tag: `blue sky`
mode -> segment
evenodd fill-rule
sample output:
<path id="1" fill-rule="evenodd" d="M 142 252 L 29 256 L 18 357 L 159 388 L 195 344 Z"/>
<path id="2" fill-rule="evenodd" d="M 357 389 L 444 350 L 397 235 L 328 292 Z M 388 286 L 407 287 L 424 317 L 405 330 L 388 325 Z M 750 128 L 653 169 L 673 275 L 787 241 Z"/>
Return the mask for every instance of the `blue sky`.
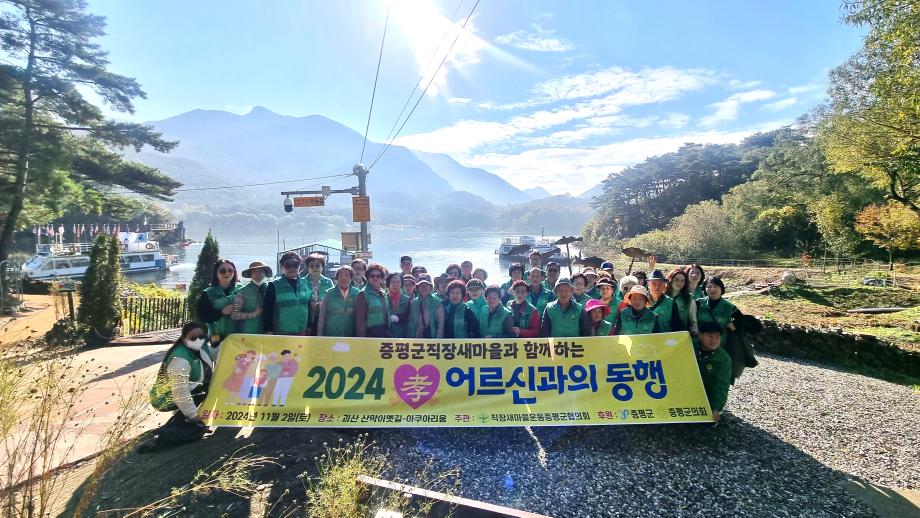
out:
<path id="1" fill-rule="evenodd" d="M 476 0 L 394 0 L 390 7 L 390 21 L 369 138 L 383 142 L 419 76 L 426 85 L 449 43 L 460 33 L 456 47 L 396 143 L 425 151 L 446 152 L 465 165 L 482 167 L 523 188 L 541 186 L 555 193 L 581 193 L 614 172 L 651 156 L 675 150 L 684 142 L 735 142 L 749 134 L 787 124 L 822 100 L 828 70 L 843 61 L 861 44 L 862 31 L 839 24 L 840 3 L 834 0 L 754 2 L 724 1 L 566 1 L 481 0 L 465 32 L 458 28 Z M 386 1 L 354 0 L 331 2 L 223 0 L 219 2 L 90 0 L 90 11 L 108 17 L 108 34 L 100 43 L 109 50 L 113 71 L 138 78 L 149 97 L 136 103 L 135 121 L 158 120 L 198 108 L 245 112 L 258 105 L 286 115 L 321 114 L 363 133 L 387 6 Z"/>

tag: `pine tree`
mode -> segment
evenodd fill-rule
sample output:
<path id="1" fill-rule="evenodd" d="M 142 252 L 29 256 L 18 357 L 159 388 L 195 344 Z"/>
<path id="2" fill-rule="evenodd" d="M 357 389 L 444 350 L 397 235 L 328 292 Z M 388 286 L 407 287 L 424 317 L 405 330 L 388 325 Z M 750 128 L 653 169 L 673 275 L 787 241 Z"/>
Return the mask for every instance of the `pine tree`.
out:
<path id="1" fill-rule="evenodd" d="M 108 262 L 108 256 L 109 250 L 107 236 L 101 233 L 96 238 L 90 254 L 90 264 L 85 274 L 80 287 L 80 306 L 78 312 L 78 323 L 87 328 L 95 327 L 98 308 L 97 305 L 100 282 L 105 273 Z"/>
<path id="2" fill-rule="evenodd" d="M 202 292 L 210 285 L 213 274 L 213 269 L 215 264 L 219 258 L 219 244 L 209 230 L 198 258 L 193 278 L 189 286 L 188 294 L 189 312 L 190 318 L 194 320 L 198 319 L 197 308 L 197 304 Z"/>
<path id="3" fill-rule="evenodd" d="M 121 272 L 120 257 L 120 244 L 117 237 L 110 236 L 108 246 L 107 264 L 104 282 L 101 286 L 100 295 L 100 306 L 103 310 L 100 316 L 100 324 L 107 334 L 107 336 L 111 336 L 110 331 L 118 328 L 121 320 L 120 305 Z"/>

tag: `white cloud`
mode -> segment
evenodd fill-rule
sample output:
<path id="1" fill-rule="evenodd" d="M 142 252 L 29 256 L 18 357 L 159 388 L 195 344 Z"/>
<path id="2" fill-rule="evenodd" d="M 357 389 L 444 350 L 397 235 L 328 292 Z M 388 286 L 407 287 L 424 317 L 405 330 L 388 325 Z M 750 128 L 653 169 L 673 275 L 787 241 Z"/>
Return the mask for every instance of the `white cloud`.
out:
<path id="1" fill-rule="evenodd" d="M 766 104 L 760 108 L 764 110 L 774 111 L 778 111 L 797 104 L 798 100 L 794 97 L 783 99 L 775 102 Z"/>
<path id="2" fill-rule="evenodd" d="M 682 128 L 688 124 L 690 120 L 690 116 L 682 113 L 669 113 L 659 121 L 659 125 L 664 128 L 678 129 Z"/>
<path id="3" fill-rule="evenodd" d="M 823 89 L 825 85 L 813 83 L 804 85 L 789 87 L 788 89 L 788 93 L 794 95 L 800 94 L 804 93 Z"/>
<path id="4" fill-rule="evenodd" d="M 553 193 L 582 192 L 600 182 L 610 174 L 642 161 L 649 157 L 675 151 L 686 143 L 713 144 L 735 143 L 756 132 L 774 129 L 786 123 L 782 120 L 741 131 L 728 132 L 713 130 L 666 137 L 633 139 L 604 145 L 589 147 L 566 147 L 533 149 L 514 154 L 502 153 L 488 153 L 464 157 L 456 157 L 463 165 L 482 168 L 498 175 L 516 186 L 523 188 L 534 185 L 541 185 Z"/>
<path id="5" fill-rule="evenodd" d="M 743 90 L 758 87 L 763 81 L 755 80 L 745 82 L 735 79 L 731 79 L 728 84 L 729 88 L 736 90 Z"/>
<path id="6" fill-rule="evenodd" d="M 494 39 L 495 43 L 506 45 L 525 50 L 540 52 L 563 52 L 571 50 L 575 48 L 571 42 L 560 38 L 554 37 L 555 31 L 543 28 L 541 23 L 531 24 L 535 32 L 529 32 L 521 30 L 499 36 Z"/>
<path id="7" fill-rule="evenodd" d="M 452 97 L 447 100 L 448 104 L 461 105 L 467 105 L 471 102 L 471 98 Z"/>
<path id="8" fill-rule="evenodd" d="M 758 101 L 766 100 L 775 96 L 775 92 L 768 90 L 759 89 L 734 94 L 725 100 L 711 104 L 709 107 L 714 109 L 714 113 L 701 119 L 699 125 L 705 127 L 712 127 L 724 122 L 728 122 L 737 118 L 740 112 L 741 105 Z"/>

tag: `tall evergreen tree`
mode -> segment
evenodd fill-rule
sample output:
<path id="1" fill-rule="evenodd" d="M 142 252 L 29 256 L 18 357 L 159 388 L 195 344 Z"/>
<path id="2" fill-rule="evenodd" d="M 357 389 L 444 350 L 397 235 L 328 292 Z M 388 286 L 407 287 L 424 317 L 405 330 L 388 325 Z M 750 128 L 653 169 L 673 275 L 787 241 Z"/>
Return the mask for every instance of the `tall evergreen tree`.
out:
<path id="1" fill-rule="evenodd" d="M 77 320 L 83 326 L 94 327 L 97 323 L 96 319 L 98 315 L 97 308 L 98 295 L 101 282 L 105 275 L 105 270 L 108 263 L 108 240 L 106 234 L 101 234 L 96 237 L 90 256 L 90 264 L 83 278 L 80 288 L 80 303 Z"/>
<path id="2" fill-rule="evenodd" d="M 120 259 L 120 243 L 116 237 L 103 234 L 97 237 L 91 252 L 90 263 L 81 285 L 80 296 L 80 306 L 78 314 L 78 322 L 88 330 L 88 340 L 93 342 L 106 341 L 112 337 L 120 322 L 120 282 L 121 278 Z"/>
<path id="3" fill-rule="evenodd" d="M 9 256 L 14 231 L 18 228 L 26 202 L 37 198 L 57 203 L 47 192 L 53 179 L 62 177 L 90 191 L 111 196 L 110 188 L 116 186 L 159 199 L 169 199 L 180 184 L 150 167 L 125 160 L 110 149 L 129 146 L 139 150 L 146 144 L 161 152 L 170 151 L 177 143 L 165 141 L 148 126 L 105 119 L 100 108 L 85 99 L 78 86 L 90 89 L 114 110 L 129 113 L 134 111 L 132 99 L 146 96 L 136 80 L 109 72 L 107 54 L 94 40 L 104 34 L 105 18 L 87 13 L 85 0 L 5 0 L 0 11 L 0 47 L 5 54 L 0 67 L 0 204 L 9 208 L 3 216 L 0 234 L 0 262 Z"/>
<path id="4" fill-rule="evenodd" d="M 213 275 L 213 269 L 215 264 L 219 258 L 219 245 L 209 229 L 198 258 L 193 278 L 189 286 L 188 297 L 190 318 L 194 320 L 198 318 L 197 311 L 197 304 L 203 290 L 209 286 Z"/>

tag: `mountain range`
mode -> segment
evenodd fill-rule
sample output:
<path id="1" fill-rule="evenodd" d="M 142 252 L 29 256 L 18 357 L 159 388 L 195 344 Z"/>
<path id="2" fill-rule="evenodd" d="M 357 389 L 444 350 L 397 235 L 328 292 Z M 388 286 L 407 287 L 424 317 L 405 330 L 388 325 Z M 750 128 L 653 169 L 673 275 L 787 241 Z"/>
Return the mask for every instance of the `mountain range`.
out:
<path id="1" fill-rule="evenodd" d="M 281 115 L 257 106 L 244 116 L 217 110 L 194 110 L 163 120 L 148 123 L 167 138 L 181 142 L 170 154 L 163 154 L 147 150 L 125 153 L 128 157 L 158 168 L 183 184 L 170 207 L 178 216 L 195 219 L 224 218 L 229 213 L 244 211 L 260 218 L 269 213 L 273 218 L 283 217 L 281 191 L 316 190 L 327 184 L 333 189 L 347 189 L 357 184 L 355 176 L 346 176 L 360 157 L 364 136 L 350 128 L 320 115 L 297 117 Z M 367 180 L 375 221 L 408 224 L 425 224 L 426 218 L 420 207 L 428 206 L 428 211 L 444 204 L 464 200 L 464 205 L 495 213 L 541 201 L 531 209 L 541 214 L 548 214 L 547 207 L 568 205 L 577 198 L 553 196 L 541 188 L 521 190 L 488 171 L 461 165 L 448 155 L 415 151 L 394 144 L 370 170 Z M 350 218 L 351 203 L 347 196 L 333 196 L 327 199 L 326 210 L 313 213 L 309 217 L 336 217 L 335 226 Z M 370 166 L 383 149 L 383 144 L 367 141 L 363 162 Z M 569 231 L 577 231 L 587 218 L 585 213 L 583 220 L 559 222 Z M 580 209 L 560 211 L 582 217 Z M 449 195 L 463 192 L 473 195 L 458 197 Z M 214 189 L 229 186 L 247 186 L 231 189 Z M 528 213 L 526 206 L 518 213 Z"/>

